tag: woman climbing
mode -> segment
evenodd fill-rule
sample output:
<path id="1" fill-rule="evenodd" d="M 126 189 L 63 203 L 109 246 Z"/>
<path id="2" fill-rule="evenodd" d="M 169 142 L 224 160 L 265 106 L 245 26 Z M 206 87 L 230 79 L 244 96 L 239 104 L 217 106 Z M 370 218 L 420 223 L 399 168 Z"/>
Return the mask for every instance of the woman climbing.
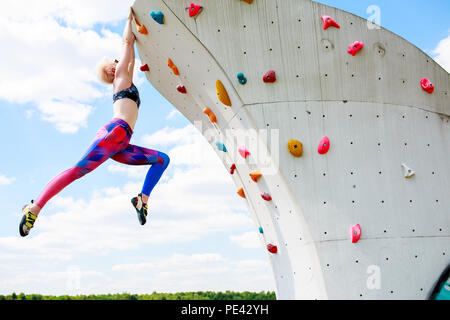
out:
<path id="1" fill-rule="evenodd" d="M 20 234 L 23 238 L 28 235 L 42 209 L 48 201 L 75 180 L 94 170 L 109 158 L 128 165 L 151 165 L 146 177 L 141 193 L 130 201 L 136 210 L 140 224 L 145 225 L 148 207 L 147 203 L 150 194 L 169 164 L 169 157 L 161 152 L 144 148 L 129 144 L 138 115 L 140 103 L 139 93 L 132 81 L 135 59 L 134 44 L 136 39 L 132 31 L 133 12 L 131 7 L 129 15 L 123 34 L 122 56 L 120 61 L 112 61 L 105 59 L 98 65 L 98 73 L 101 80 L 106 83 L 113 85 L 113 108 L 114 114 L 113 119 L 99 130 L 83 158 L 73 167 L 61 173 L 49 182 L 38 198 L 23 208 L 23 215 L 19 228 Z"/>

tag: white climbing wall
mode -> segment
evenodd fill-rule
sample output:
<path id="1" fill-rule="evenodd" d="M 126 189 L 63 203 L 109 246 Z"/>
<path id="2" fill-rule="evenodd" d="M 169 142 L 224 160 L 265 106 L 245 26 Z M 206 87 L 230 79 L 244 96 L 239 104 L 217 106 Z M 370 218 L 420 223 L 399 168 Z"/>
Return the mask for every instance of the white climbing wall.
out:
<path id="1" fill-rule="evenodd" d="M 307 0 L 254 0 L 251 4 L 238 0 L 197 0 L 203 9 L 199 15 L 190 18 L 186 9 L 191 3 L 185 0 L 136 0 L 133 6 L 139 23 L 147 28 L 149 34 L 136 33 L 140 59 L 151 68 L 146 74 L 153 86 L 201 130 L 223 162 L 227 171 L 234 162 L 237 168 L 232 176 L 238 188 L 243 188 L 247 204 L 264 247 L 270 244 L 277 246 L 277 253 L 267 252 L 276 282 L 278 299 L 425 299 L 450 260 L 450 122 L 450 75 L 415 46 L 385 29 L 368 29 L 366 20 L 343 11 Z M 222 81 L 231 101 L 231 108 L 217 99 L 216 80 Z M 303 143 L 303 155 L 297 159 L 286 148 L 290 138 Z M 330 15 L 342 27 L 323 29 L 321 15 Z M 318 152 L 319 143 L 326 136 L 330 137 L 330 151 L 322 156 Z M 429 78 L 436 88 L 431 95 L 420 87 L 421 78 Z M 352 243 L 350 228 L 357 224 L 361 226 L 362 234 L 358 243 Z M 346 50 L 355 41 L 362 41 L 365 47 L 353 57 Z M 275 70 L 277 79 L 275 83 L 263 83 L 263 75 L 270 70 Z M 157 23 L 150 15 L 151 11 L 164 13 L 164 24 Z M 208 106 L 218 119 L 215 124 L 201 111 Z M 249 176 L 250 171 L 259 169 L 263 175 L 256 183 Z M 251 154 L 245 161 L 238 152 L 240 146 L 246 146 Z M 167 65 L 169 57 L 178 68 L 180 75 L 176 76 Z M 410 178 L 405 178 L 403 163 L 416 173 Z M 239 83 L 237 73 L 243 73 L 247 80 L 245 86 Z M 177 92 L 177 85 L 185 85 L 187 94 Z M 265 191 L 273 199 L 267 202 L 260 196 Z M 223 144 L 228 151 L 218 150 L 216 143 Z"/>

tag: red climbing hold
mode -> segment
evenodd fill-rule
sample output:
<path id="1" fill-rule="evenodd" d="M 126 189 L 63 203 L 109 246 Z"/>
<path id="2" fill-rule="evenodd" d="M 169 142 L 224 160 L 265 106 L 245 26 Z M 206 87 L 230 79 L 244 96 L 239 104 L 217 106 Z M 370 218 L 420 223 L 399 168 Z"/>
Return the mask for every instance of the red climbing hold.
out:
<path id="1" fill-rule="evenodd" d="M 319 154 L 326 154 L 329 150 L 330 146 L 330 142 L 328 137 L 324 137 L 320 142 L 318 149 Z"/>
<path id="2" fill-rule="evenodd" d="M 351 228 L 351 231 L 352 243 L 356 243 L 360 240 L 361 234 L 361 228 L 359 224 L 357 224 Z"/>
<path id="3" fill-rule="evenodd" d="M 273 200 L 272 199 L 272 197 L 266 192 L 265 192 L 261 194 L 261 196 L 264 200 L 269 201 Z"/>
<path id="4" fill-rule="evenodd" d="M 329 16 L 325 15 L 324 14 L 321 18 L 323 22 L 324 28 L 324 30 L 328 29 L 331 26 L 338 28 L 340 28 L 340 25 L 333 19 Z"/>
<path id="5" fill-rule="evenodd" d="M 364 43 L 362 42 L 356 41 L 351 45 L 350 45 L 348 49 L 348 53 L 354 56 L 364 47 Z"/>
<path id="6" fill-rule="evenodd" d="M 263 77 L 263 81 L 266 83 L 272 83 L 276 81 L 276 76 L 275 71 L 271 70 L 267 72 Z"/>
<path id="7" fill-rule="evenodd" d="M 186 89 L 184 85 L 178 85 L 177 88 L 177 90 L 181 93 L 185 94 L 187 93 Z"/>
<path id="8" fill-rule="evenodd" d="M 189 11 L 189 15 L 190 17 L 194 17 L 196 16 L 202 11 L 203 7 L 199 5 L 197 5 L 193 3 L 191 3 L 189 8 L 187 8 Z"/>
<path id="9" fill-rule="evenodd" d="M 246 157 L 250 155 L 250 154 L 249 150 L 244 146 L 240 146 L 238 150 L 241 156 L 245 159 L 248 158 Z"/>
<path id="10" fill-rule="evenodd" d="M 144 72 L 149 71 L 150 71 L 148 64 L 144 64 L 146 65 L 142 65 L 140 68 L 140 70 Z"/>
<path id="11" fill-rule="evenodd" d="M 268 244 L 267 247 L 267 249 L 270 253 L 275 254 L 276 254 L 278 250 L 276 245 Z"/>
<path id="12" fill-rule="evenodd" d="M 233 175 L 235 170 L 236 170 L 236 166 L 237 165 L 233 164 L 232 165 L 230 168 L 230 174 Z"/>
<path id="13" fill-rule="evenodd" d="M 426 78 L 423 78 L 420 83 L 421 83 L 421 85 L 422 89 L 430 94 L 432 94 L 434 91 L 434 87 L 430 80 Z"/>

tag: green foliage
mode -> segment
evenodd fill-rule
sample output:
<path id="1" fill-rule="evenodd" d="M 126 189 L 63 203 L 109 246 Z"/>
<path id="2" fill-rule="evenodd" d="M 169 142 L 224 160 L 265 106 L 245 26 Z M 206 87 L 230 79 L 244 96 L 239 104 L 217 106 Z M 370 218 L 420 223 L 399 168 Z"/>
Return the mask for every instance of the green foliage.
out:
<path id="1" fill-rule="evenodd" d="M 276 300 L 275 292 L 265 292 L 263 291 L 258 293 L 245 291 L 246 292 L 239 292 L 227 291 L 225 292 L 199 291 L 197 292 L 162 293 L 154 292 L 150 294 L 128 294 L 130 293 L 114 294 L 87 295 L 67 296 L 69 295 L 58 296 L 48 296 L 37 294 L 33 294 L 25 295 L 23 292 L 18 295 L 15 293 L 5 296 L 0 294 L 0 300 Z"/>

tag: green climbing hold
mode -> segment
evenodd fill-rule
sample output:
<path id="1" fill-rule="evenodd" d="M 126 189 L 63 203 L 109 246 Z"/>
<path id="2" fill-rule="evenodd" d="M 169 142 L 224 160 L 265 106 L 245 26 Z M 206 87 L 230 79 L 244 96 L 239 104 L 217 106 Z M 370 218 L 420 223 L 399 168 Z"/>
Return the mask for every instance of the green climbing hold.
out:
<path id="1" fill-rule="evenodd" d="M 237 76 L 238 80 L 240 84 L 245 85 L 247 83 L 247 79 L 244 75 L 243 73 L 238 73 Z"/>
<path id="2" fill-rule="evenodd" d="M 223 152 L 227 152 L 227 150 L 224 144 L 220 142 L 216 142 L 216 145 L 218 150 Z"/>

